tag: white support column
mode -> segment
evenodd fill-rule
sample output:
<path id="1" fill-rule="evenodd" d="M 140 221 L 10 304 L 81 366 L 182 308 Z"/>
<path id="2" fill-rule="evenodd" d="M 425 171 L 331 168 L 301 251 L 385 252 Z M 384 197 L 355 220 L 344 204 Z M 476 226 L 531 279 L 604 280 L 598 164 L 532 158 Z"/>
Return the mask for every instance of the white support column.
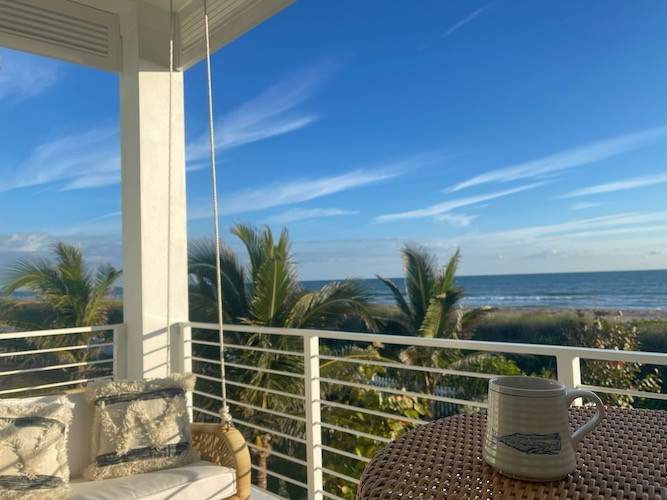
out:
<path id="1" fill-rule="evenodd" d="M 557 363 L 557 368 L 558 380 L 569 389 L 575 389 L 581 385 L 581 366 L 580 357 L 575 354 L 560 352 L 556 355 Z M 572 403 L 576 406 L 581 406 L 583 401 L 579 398 Z"/>
<path id="2" fill-rule="evenodd" d="M 323 482 L 322 463 L 320 389 L 319 340 L 317 336 L 304 335 L 305 402 L 306 424 L 306 442 L 308 499 L 322 500 Z"/>
<path id="3" fill-rule="evenodd" d="M 170 79 L 167 65 L 149 61 L 141 55 L 153 55 L 159 47 L 164 51 L 164 59 L 168 62 L 169 46 L 169 16 L 161 12 L 147 12 L 143 4 L 128 3 L 121 14 L 122 70 L 119 75 L 121 129 L 124 319 L 127 326 L 126 338 L 119 355 L 124 357 L 126 369 L 123 376 L 134 379 L 161 376 L 182 368 L 183 363 L 175 358 L 184 351 L 171 341 L 179 339 L 177 323 L 188 320 L 187 261 L 187 241 L 185 181 L 183 74 L 175 71 L 171 81 L 171 145 L 169 131 L 170 102 Z M 151 29 L 142 37 L 142 18 L 148 21 L 150 15 Z M 168 295 L 170 299 L 171 333 L 166 328 Z M 170 145 L 172 158 L 171 187 L 168 173 Z M 171 209 L 171 234 L 169 239 L 168 220 Z M 171 250 L 170 266 L 168 264 L 168 244 Z"/>

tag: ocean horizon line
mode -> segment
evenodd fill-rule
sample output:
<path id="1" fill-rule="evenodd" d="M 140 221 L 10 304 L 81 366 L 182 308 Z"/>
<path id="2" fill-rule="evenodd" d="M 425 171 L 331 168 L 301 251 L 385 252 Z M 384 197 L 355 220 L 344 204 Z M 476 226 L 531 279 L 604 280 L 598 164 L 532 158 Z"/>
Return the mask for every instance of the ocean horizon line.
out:
<path id="1" fill-rule="evenodd" d="M 466 274 L 458 273 L 456 278 L 479 278 L 494 277 L 517 276 L 534 276 L 557 275 L 571 275 L 594 274 L 621 273 L 636 273 L 667 272 L 667 268 L 658 268 L 656 269 L 635 269 L 613 270 L 591 271 L 567 271 L 561 272 L 555 271 L 551 272 L 527 273 L 503 273 L 481 274 Z M 304 279 L 300 282 L 340 281 L 345 280 L 359 280 L 364 281 L 377 279 L 374 277 L 353 277 L 339 278 Z M 397 277 L 387 277 L 392 280 L 402 279 L 404 278 L 399 276 Z"/>
<path id="2" fill-rule="evenodd" d="M 503 308 L 566 309 L 644 310 L 667 310 L 667 269 L 654 270 L 552 273 L 502 274 L 498 275 L 460 275 L 456 277 L 457 285 L 463 288 L 464 294 L 461 304 L 465 307 L 478 307 L 487 306 Z M 370 302 L 378 304 L 391 304 L 395 301 L 392 293 L 383 282 L 376 278 L 362 278 L 358 279 L 365 284 Z M 302 280 L 301 284 L 306 291 L 314 291 L 339 280 Z M 22 291 L 11 295 L 16 299 L 28 300 L 35 297 L 29 292 Z M 405 290 L 405 279 L 401 277 L 391 278 L 401 290 Z M 112 297 L 120 299 L 124 293 L 121 285 L 113 289 Z"/>

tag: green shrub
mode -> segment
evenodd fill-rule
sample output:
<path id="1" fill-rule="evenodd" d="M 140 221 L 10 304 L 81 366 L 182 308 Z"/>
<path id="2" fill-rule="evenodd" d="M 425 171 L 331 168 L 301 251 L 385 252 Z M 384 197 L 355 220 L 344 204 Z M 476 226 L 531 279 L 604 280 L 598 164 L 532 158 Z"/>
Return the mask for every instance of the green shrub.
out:
<path id="1" fill-rule="evenodd" d="M 638 320 L 631 323 L 639 330 L 639 343 L 642 350 L 646 351 L 667 353 L 667 320 L 653 319 L 648 320 Z"/>
<path id="2" fill-rule="evenodd" d="M 577 324 L 578 319 L 576 314 L 568 312 L 522 311 L 498 311 L 489 314 L 482 318 L 474 331 L 473 336 L 475 340 L 529 343 L 553 345 L 562 345 L 566 343 L 565 332 Z"/>
<path id="3" fill-rule="evenodd" d="M 603 349 L 631 350 L 639 350 L 639 331 L 635 325 L 624 321 L 620 313 L 610 320 L 600 315 L 596 314 L 593 321 L 588 320 L 581 311 L 578 315 L 578 323 L 576 327 L 566 332 L 570 345 Z M 593 360 L 582 360 L 582 380 L 585 384 L 624 389 L 631 389 L 650 392 L 661 392 L 661 381 L 657 368 L 645 367 L 638 363 L 597 361 Z M 636 406 L 634 397 L 625 395 L 599 394 L 605 402 L 618 406 Z"/>

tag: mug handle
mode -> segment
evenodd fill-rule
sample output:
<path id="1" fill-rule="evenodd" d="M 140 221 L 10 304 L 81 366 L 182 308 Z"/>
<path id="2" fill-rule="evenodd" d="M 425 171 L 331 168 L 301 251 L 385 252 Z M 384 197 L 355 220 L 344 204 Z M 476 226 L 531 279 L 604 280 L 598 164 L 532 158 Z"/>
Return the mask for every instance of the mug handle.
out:
<path id="1" fill-rule="evenodd" d="M 574 448 L 578 445 L 586 434 L 593 430 L 604 419 L 606 414 L 602 400 L 594 393 L 588 390 L 577 389 L 573 390 L 568 390 L 566 393 L 566 400 L 568 408 L 574 400 L 578 398 L 585 398 L 593 401 L 596 406 L 596 414 L 588 421 L 573 433 L 571 437 Z"/>

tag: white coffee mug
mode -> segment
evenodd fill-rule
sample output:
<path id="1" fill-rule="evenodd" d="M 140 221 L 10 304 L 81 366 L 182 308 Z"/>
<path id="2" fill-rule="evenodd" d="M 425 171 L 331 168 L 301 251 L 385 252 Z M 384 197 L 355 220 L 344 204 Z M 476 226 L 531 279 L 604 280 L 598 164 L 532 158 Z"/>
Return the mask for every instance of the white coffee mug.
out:
<path id="1" fill-rule="evenodd" d="M 484 461 L 503 474 L 516 478 L 537 481 L 559 480 L 576 469 L 575 448 L 585 435 L 596 427 L 605 416 L 603 403 L 597 395 L 587 390 L 569 390 L 557 381 L 534 377 L 521 376 L 496 377 L 489 382 L 487 426 L 483 452 Z M 577 398 L 584 398 L 595 402 L 597 412 L 592 418 L 571 435 L 569 430 L 568 409 L 571 403 Z"/>

